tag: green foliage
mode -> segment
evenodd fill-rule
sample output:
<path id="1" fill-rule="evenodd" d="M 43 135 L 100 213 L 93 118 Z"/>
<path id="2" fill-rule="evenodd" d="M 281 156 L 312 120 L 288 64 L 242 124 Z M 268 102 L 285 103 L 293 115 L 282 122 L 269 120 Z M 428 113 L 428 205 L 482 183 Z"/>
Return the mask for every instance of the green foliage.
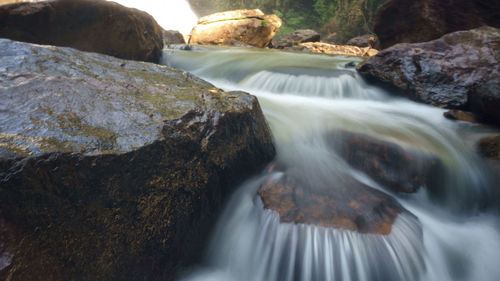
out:
<path id="1" fill-rule="evenodd" d="M 282 20 L 283 24 L 276 36 L 278 38 L 290 33 L 297 29 L 305 29 L 309 28 L 318 30 L 325 35 L 331 33 L 337 33 L 339 41 L 338 43 L 343 43 L 352 37 L 372 32 L 376 11 L 386 0 L 189 0 L 195 11 L 202 15 L 220 11 L 238 9 L 253 9 L 257 8 L 266 13 L 273 13 L 279 16 Z"/>

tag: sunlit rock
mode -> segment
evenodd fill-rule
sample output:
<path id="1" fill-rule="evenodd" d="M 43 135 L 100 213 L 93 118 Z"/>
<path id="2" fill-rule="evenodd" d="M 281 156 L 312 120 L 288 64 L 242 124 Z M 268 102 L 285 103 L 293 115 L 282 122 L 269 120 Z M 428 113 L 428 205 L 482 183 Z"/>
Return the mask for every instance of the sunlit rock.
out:
<path id="1" fill-rule="evenodd" d="M 225 92 L 187 73 L 154 64 L 119 59 L 101 54 L 81 52 L 71 48 L 43 46 L 0 39 L 0 268 L 0 280 L 137 280 L 152 279 L 171 280 L 180 264 L 198 255 L 206 238 L 206 227 L 222 201 L 240 181 L 262 168 L 275 155 L 270 133 L 256 97 L 240 92 Z"/>
<path id="2" fill-rule="evenodd" d="M 197 26 L 194 27 L 191 33 L 190 43 L 194 44 L 211 45 L 230 45 L 232 41 L 237 41 L 246 44 L 258 47 L 265 47 L 270 43 L 274 35 L 281 26 L 281 19 L 275 15 L 266 15 L 258 9 L 253 10 L 239 10 L 217 13 L 200 18 Z"/>
<path id="3" fill-rule="evenodd" d="M 22 3 L 0 6 L 0 37 L 14 40 L 41 44 L 72 47 L 84 51 L 101 53 L 125 59 L 158 62 L 161 56 L 161 51 L 163 47 L 162 34 L 162 29 L 150 15 L 138 10 L 125 7 L 113 2 L 94 0 L 81 0 L 79 1 L 48 1 L 33 3 Z"/>
<path id="4" fill-rule="evenodd" d="M 372 56 L 377 55 L 378 51 L 369 47 L 362 48 L 355 46 L 341 45 L 337 45 L 321 42 L 308 42 L 304 43 L 301 43 L 296 46 L 302 47 L 308 50 L 313 53 L 318 53 L 330 55 L 334 55 L 355 56 L 359 57 L 368 56 Z"/>

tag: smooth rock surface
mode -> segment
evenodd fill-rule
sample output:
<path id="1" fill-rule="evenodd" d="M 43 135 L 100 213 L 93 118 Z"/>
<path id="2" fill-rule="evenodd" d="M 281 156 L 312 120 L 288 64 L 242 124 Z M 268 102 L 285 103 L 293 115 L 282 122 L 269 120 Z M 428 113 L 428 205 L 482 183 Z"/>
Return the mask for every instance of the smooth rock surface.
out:
<path id="1" fill-rule="evenodd" d="M 301 43 L 296 46 L 299 48 L 304 48 L 313 53 L 318 53 L 330 55 L 334 55 L 355 56 L 359 57 L 366 56 L 372 56 L 377 55 L 378 51 L 369 47 L 362 48 L 355 46 L 341 45 L 337 45 L 321 42 L 307 42 L 305 43 Z"/>
<path id="2" fill-rule="evenodd" d="M 282 38 L 275 43 L 273 43 L 273 47 L 276 48 L 281 49 L 286 47 L 290 47 L 296 45 L 300 43 L 311 42 L 318 42 L 320 39 L 321 35 L 317 32 L 311 29 L 303 29 L 299 30 L 296 30 L 290 34 L 287 35 Z"/>
<path id="3" fill-rule="evenodd" d="M 163 47 L 162 34 L 162 29 L 157 23 L 152 16 L 139 10 L 125 7 L 113 2 L 96 0 L 57 0 L 32 3 L 19 3 L 0 6 L 0 38 L 8 38 L 14 40 L 41 44 L 72 47 L 84 51 L 101 53 L 125 59 L 153 62 L 158 62 L 161 56 L 161 51 Z"/>
<path id="4" fill-rule="evenodd" d="M 255 10 L 239 10 L 217 13 L 200 18 L 197 26 L 195 26 L 191 32 L 191 36 L 190 43 L 194 44 L 209 45 L 231 45 L 231 42 L 236 41 L 257 47 L 266 47 L 271 41 L 274 35 L 281 26 L 281 19 L 275 15 L 266 15 L 256 8 Z"/>
<path id="5" fill-rule="evenodd" d="M 392 225 L 400 213 L 407 212 L 395 199 L 382 192 L 365 185 L 346 174 L 333 177 L 328 181 L 302 181 L 300 175 L 291 176 L 284 174 L 277 178 L 272 176 L 267 182 L 262 184 L 258 191 L 266 209 L 270 209 L 279 212 L 281 223 L 300 223 L 367 233 L 386 235 L 391 233 Z"/>
<path id="6" fill-rule="evenodd" d="M 444 108 L 461 109 L 469 111 L 499 124 L 500 120 L 500 69 L 500 29 L 491 27 L 483 27 L 467 31 L 460 31 L 448 34 L 439 39 L 428 42 L 409 44 L 403 43 L 384 50 L 357 67 L 358 71 L 368 80 L 391 86 L 410 99 Z"/>
<path id="7" fill-rule="evenodd" d="M 376 35 L 370 34 L 365 34 L 365 35 L 354 37 L 347 41 L 346 45 L 348 45 L 360 47 L 364 48 L 365 47 L 369 47 L 377 49 L 377 45 L 379 44 Z"/>
<path id="8" fill-rule="evenodd" d="M 256 172 L 272 159 L 275 153 L 269 130 L 256 98 L 243 92 L 225 92 L 191 75 L 159 65 L 123 60 L 99 54 L 82 52 L 69 48 L 36 45 L 0 39 L 0 225 L 0 280 L 172 280 L 179 265 L 199 257 L 212 216 L 224 197 L 244 178 Z"/>
<path id="9" fill-rule="evenodd" d="M 174 30 L 163 30 L 162 32 L 163 40 L 163 44 L 166 46 L 174 44 L 186 44 L 186 41 L 183 35 L 183 34 L 178 31 Z"/>
<path id="10" fill-rule="evenodd" d="M 362 134 L 345 131 L 338 131 L 330 134 L 328 138 L 335 149 L 351 166 L 364 172 L 382 186 L 394 192 L 411 193 L 417 192 L 420 187 L 426 187 L 432 183 L 435 172 L 442 168 L 442 164 L 438 158 L 425 152 L 416 150 L 405 149 L 397 144 L 381 140 Z"/>
<path id="11" fill-rule="evenodd" d="M 436 39 L 448 33 L 476 28 L 485 25 L 500 27 L 500 1 L 495 0 L 391 0 L 383 4 L 377 12 L 374 26 L 374 30 L 378 37 L 382 48 L 387 48 L 398 43 L 409 43 L 424 42 Z"/>

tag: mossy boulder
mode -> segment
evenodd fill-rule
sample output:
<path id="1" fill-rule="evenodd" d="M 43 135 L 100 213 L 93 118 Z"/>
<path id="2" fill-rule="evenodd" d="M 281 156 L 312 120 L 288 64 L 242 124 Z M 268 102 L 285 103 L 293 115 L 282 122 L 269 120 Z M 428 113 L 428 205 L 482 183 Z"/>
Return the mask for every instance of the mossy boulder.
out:
<path id="1" fill-rule="evenodd" d="M 236 184 L 260 169 L 273 158 L 275 152 L 268 127 L 255 97 L 241 92 L 225 92 L 189 74 L 154 64 L 123 60 L 100 54 L 83 52 L 69 48 L 35 45 L 0 38 L 0 280 L 171 280 L 181 264 L 199 254 L 200 248 L 207 236 L 206 227 L 225 196 L 232 191 Z"/>
<path id="2" fill-rule="evenodd" d="M 158 62 L 161 56 L 161 51 L 163 47 L 162 30 L 152 16 L 136 9 L 128 8 L 113 2 L 97 0 L 56 0 L 52 1 L 18 3 L 0 6 L 0 37 L 14 40 L 41 44 L 72 47 L 84 51 L 102 53 L 126 59 L 154 62 Z"/>

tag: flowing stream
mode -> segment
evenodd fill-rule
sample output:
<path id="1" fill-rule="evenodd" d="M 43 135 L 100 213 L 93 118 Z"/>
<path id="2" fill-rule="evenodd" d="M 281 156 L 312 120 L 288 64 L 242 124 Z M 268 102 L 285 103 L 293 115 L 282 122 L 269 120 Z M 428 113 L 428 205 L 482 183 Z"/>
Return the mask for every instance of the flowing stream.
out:
<path id="1" fill-rule="evenodd" d="M 284 163 L 294 168 L 285 172 L 297 172 L 304 181 L 322 181 L 334 184 L 339 175 L 348 174 L 363 182 L 392 196 L 414 216 L 399 214 L 389 235 L 368 234 L 304 224 L 281 223 L 277 212 L 265 209 L 257 191 L 262 182 L 271 177 L 279 177 L 284 171 L 266 172 L 239 186 L 220 218 L 203 263 L 179 278 L 185 281 L 328 281 L 444 281 L 448 280 L 489 281 L 500 280 L 500 231 L 495 188 L 499 185 L 488 165 L 475 154 L 473 144 L 478 138 L 490 132 L 486 128 L 462 122 L 449 121 L 443 117 L 444 110 L 392 96 L 383 90 L 366 84 L 353 69 L 344 66 L 349 62 L 359 63 L 360 59 L 253 49 L 197 47 L 190 51 L 178 50 L 165 50 L 163 60 L 166 65 L 192 73 L 226 90 L 244 90 L 257 96 L 273 133 L 277 150 L 277 162 Z M 422 187 L 417 193 L 404 195 L 392 193 L 363 173 L 350 167 L 329 144 L 328 133 L 336 130 L 346 130 L 367 135 L 397 144 L 405 148 L 422 150 L 437 156 L 445 166 L 439 176 L 439 192 L 431 192 Z"/>

